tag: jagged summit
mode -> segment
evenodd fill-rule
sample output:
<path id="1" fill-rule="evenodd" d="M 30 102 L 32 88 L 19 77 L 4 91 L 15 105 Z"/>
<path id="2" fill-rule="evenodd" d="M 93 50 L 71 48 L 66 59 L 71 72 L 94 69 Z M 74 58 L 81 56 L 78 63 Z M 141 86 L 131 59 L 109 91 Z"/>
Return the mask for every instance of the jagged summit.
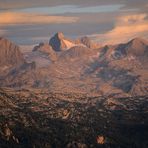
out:
<path id="1" fill-rule="evenodd" d="M 50 40 L 49 43 L 55 51 L 64 51 L 69 49 L 75 46 L 81 46 L 93 49 L 98 48 L 98 45 L 94 43 L 86 36 L 82 37 L 79 39 L 77 39 L 74 41 L 68 38 L 66 38 L 62 32 L 60 32 L 56 33 Z"/>
<path id="2" fill-rule="evenodd" d="M 49 44 L 45 43 L 41 43 L 43 42 L 39 43 L 39 45 L 38 45 L 33 48 L 33 52 L 38 51 L 46 53 L 54 52 L 52 48 Z"/>
<path id="3" fill-rule="evenodd" d="M 85 36 L 80 39 L 81 43 L 82 43 L 88 47 L 89 48 L 91 48 L 92 43 L 90 39 L 86 36 Z"/>
<path id="4" fill-rule="evenodd" d="M 123 44 L 123 43 L 113 46 L 110 46 L 106 52 L 109 56 L 111 55 L 113 57 L 117 59 L 123 58 L 124 57 L 128 57 L 137 58 L 141 57 L 146 58 L 144 57 L 148 55 L 148 42 L 146 40 L 139 38 L 135 38 L 133 39 L 128 42 Z M 106 49 L 105 47 L 104 50 Z"/>
<path id="5" fill-rule="evenodd" d="M 55 61 L 57 57 L 55 56 L 57 56 L 56 53 L 50 45 L 46 43 L 40 43 L 40 44 L 36 46 L 33 48 L 33 52 L 38 52 L 44 55 L 48 55 L 46 56 L 49 57 L 51 61 Z"/>
<path id="6" fill-rule="evenodd" d="M 0 41 L 0 65 L 14 65 L 23 64 L 25 61 L 23 56 L 21 52 L 20 51 L 19 47 L 7 39 L 5 38 L 3 38 L 1 36 Z"/>
<path id="7" fill-rule="evenodd" d="M 57 32 L 55 35 L 56 37 L 60 39 L 64 39 L 65 38 L 63 33 L 61 32 Z"/>
<path id="8" fill-rule="evenodd" d="M 128 42 L 128 43 L 135 44 L 141 43 L 148 44 L 148 41 L 142 38 L 138 37 L 137 37 L 133 39 Z"/>
<path id="9" fill-rule="evenodd" d="M 135 56 L 141 56 L 145 54 L 148 50 L 148 42 L 145 40 L 141 38 L 135 38 L 133 39 L 127 43 L 125 44 L 124 44 L 126 52 L 126 54 L 131 54 Z"/>
<path id="10" fill-rule="evenodd" d="M 97 45 L 91 41 L 89 37 L 85 36 L 83 37 L 79 38 L 81 39 L 76 40 L 76 43 L 82 44 L 87 47 L 93 49 L 97 48 Z"/>
<path id="11" fill-rule="evenodd" d="M 64 41 L 65 39 L 64 34 L 61 32 L 56 33 L 51 39 L 50 38 L 49 45 L 51 45 L 54 50 L 57 51 L 61 51 L 67 49 L 67 46 Z"/>
<path id="12" fill-rule="evenodd" d="M 133 39 L 127 43 L 128 46 L 133 48 L 136 49 L 140 49 L 145 47 L 148 46 L 148 42 L 144 39 L 140 38 L 135 38 Z"/>

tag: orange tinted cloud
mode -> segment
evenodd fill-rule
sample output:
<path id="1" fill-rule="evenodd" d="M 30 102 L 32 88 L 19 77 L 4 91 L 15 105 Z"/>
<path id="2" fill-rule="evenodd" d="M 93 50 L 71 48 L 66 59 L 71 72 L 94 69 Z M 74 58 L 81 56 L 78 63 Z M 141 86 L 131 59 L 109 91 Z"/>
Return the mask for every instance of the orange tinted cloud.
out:
<path id="1" fill-rule="evenodd" d="M 146 19 L 147 15 L 148 14 L 136 14 L 138 15 L 133 15 L 123 16 L 118 18 L 114 28 L 106 33 L 105 34 L 101 34 L 95 35 L 93 36 L 95 37 L 99 40 L 101 40 L 103 44 L 113 44 L 122 42 L 126 42 L 128 40 L 132 38 L 139 37 L 147 37 L 148 31 L 148 20 Z"/>
<path id="2" fill-rule="evenodd" d="M 25 13 L 8 12 L 3 12 L 5 13 L 0 13 L 0 24 L 2 25 L 6 25 L 23 24 L 42 24 L 59 23 L 74 23 L 78 21 L 78 17 L 74 17 L 58 16 L 53 16 L 37 14 Z"/>

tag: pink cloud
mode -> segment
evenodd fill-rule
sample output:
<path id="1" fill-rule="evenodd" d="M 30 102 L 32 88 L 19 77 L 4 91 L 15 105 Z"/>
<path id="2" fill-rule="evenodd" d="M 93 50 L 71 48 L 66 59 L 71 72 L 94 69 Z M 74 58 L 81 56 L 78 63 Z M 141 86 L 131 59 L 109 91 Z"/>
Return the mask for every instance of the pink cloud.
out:
<path id="1" fill-rule="evenodd" d="M 109 31 L 104 34 L 95 34 L 90 36 L 94 38 L 98 41 L 100 40 L 102 43 L 103 44 L 114 44 L 122 42 L 125 42 L 132 38 L 139 37 L 147 37 L 148 31 L 148 20 L 146 19 L 147 15 L 148 14 L 134 14 L 136 15 L 131 15 L 123 16 L 118 18 L 113 29 Z"/>
<path id="2" fill-rule="evenodd" d="M 0 24 L 3 25 L 7 25 L 24 24 L 43 24 L 60 23 L 73 23 L 77 22 L 79 18 L 78 17 L 74 17 L 60 16 L 54 16 L 46 15 L 36 14 L 26 13 L 10 12 L 2 12 L 4 13 L 0 13 Z"/>

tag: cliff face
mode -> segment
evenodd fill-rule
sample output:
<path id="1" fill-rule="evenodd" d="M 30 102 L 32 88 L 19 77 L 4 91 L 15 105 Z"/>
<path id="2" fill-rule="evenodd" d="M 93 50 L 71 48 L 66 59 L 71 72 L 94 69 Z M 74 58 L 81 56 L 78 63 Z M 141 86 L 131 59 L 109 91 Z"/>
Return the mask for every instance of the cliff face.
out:
<path id="1" fill-rule="evenodd" d="M 55 34 L 50 40 L 49 43 L 55 51 L 60 51 L 66 48 L 66 46 L 63 41 L 64 37 L 65 36 L 61 33 L 59 33 Z"/>
<path id="2" fill-rule="evenodd" d="M 10 41 L 4 38 L 0 38 L 0 85 L 3 86 L 10 86 L 12 82 L 14 87 L 15 85 L 15 83 L 21 84 L 22 80 L 24 85 L 25 83 L 24 79 L 20 79 L 19 77 L 20 73 L 26 78 L 27 78 L 26 76 L 27 74 L 32 72 L 32 70 L 36 67 L 34 62 L 28 64 L 24 58 L 23 54 L 21 52 L 19 47 Z M 26 81 L 28 81 L 27 79 Z"/>
<path id="3" fill-rule="evenodd" d="M 20 65 L 24 63 L 25 61 L 22 54 L 19 49 L 19 47 L 8 40 L 3 38 L 0 38 L 0 66 L 4 66 L 2 65 L 9 66 Z"/>
<path id="4" fill-rule="evenodd" d="M 59 32 L 55 34 L 49 41 L 49 45 L 53 47 L 52 48 L 56 51 L 64 51 L 70 49 L 72 47 L 76 46 L 78 45 L 74 43 L 76 42 L 74 42 L 70 39 L 66 38 L 63 33 Z"/>

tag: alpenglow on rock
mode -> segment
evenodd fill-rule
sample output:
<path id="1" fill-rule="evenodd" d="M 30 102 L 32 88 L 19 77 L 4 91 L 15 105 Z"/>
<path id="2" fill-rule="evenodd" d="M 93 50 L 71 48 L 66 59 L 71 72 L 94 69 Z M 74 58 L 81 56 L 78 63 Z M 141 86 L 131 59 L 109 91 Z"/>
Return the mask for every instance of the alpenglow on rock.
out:
<path id="1" fill-rule="evenodd" d="M 62 33 L 58 33 L 50 40 L 54 39 L 60 43 L 58 47 L 56 43 L 52 46 L 47 43 L 42 43 L 35 47 L 33 51 L 28 55 L 26 64 L 24 64 L 17 66 L 8 66 L 7 62 L 12 64 L 9 60 L 0 67 L 0 86 L 23 87 L 37 87 L 48 88 L 53 91 L 72 92 L 78 93 L 79 92 L 87 93 L 108 94 L 106 95 L 113 94 L 132 95 L 142 95 L 147 94 L 147 56 L 148 56 L 147 52 L 148 46 L 147 41 L 137 38 L 123 44 L 104 46 L 99 48 L 89 48 L 85 45 L 81 43 L 77 43 L 66 38 L 64 36 Z M 19 56 L 15 56 L 21 54 L 20 52 L 14 49 L 14 45 L 7 45 L 7 50 L 11 49 L 13 52 L 13 54 L 10 52 L 14 59 L 14 60 L 22 62 L 24 61 L 24 58 L 18 58 L 21 60 L 16 60 Z M 8 59 L 12 57 L 6 52 L 5 54 L 3 53 L 5 44 L 2 44 L 1 49 L 0 47 L 2 53 L 1 58 L 5 61 L 4 57 Z M 64 45 L 62 49 L 61 45 L 61 41 Z M 85 41 L 89 43 L 89 40 L 85 39 Z M 55 45 L 56 49 L 53 49 Z M 30 62 L 34 62 L 31 65 Z"/>
<path id="2" fill-rule="evenodd" d="M 51 45 L 52 47 L 55 51 L 64 51 L 74 46 L 76 46 L 76 44 L 72 41 L 69 39 L 65 38 L 64 34 L 60 32 L 56 33 L 50 40 L 49 43 L 50 47 Z"/>
<path id="3" fill-rule="evenodd" d="M 12 66 L 16 65 L 20 65 L 24 63 L 25 61 L 23 56 L 19 49 L 19 47 L 13 43 L 8 40 L 4 38 L 0 38 L 0 65 Z"/>
<path id="4" fill-rule="evenodd" d="M 82 38 L 76 40 L 76 43 L 81 44 L 82 44 L 87 47 L 93 49 L 98 48 L 98 45 L 97 44 L 92 42 L 89 37 L 85 36 L 84 37 L 80 37 Z"/>
<path id="5" fill-rule="evenodd" d="M 39 52 L 43 54 L 48 56 L 49 57 L 51 61 L 56 61 L 57 57 L 56 53 L 49 44 L 44 43 L 40 43 L 40 44 L 34 47 L 33 52 Z"/>

